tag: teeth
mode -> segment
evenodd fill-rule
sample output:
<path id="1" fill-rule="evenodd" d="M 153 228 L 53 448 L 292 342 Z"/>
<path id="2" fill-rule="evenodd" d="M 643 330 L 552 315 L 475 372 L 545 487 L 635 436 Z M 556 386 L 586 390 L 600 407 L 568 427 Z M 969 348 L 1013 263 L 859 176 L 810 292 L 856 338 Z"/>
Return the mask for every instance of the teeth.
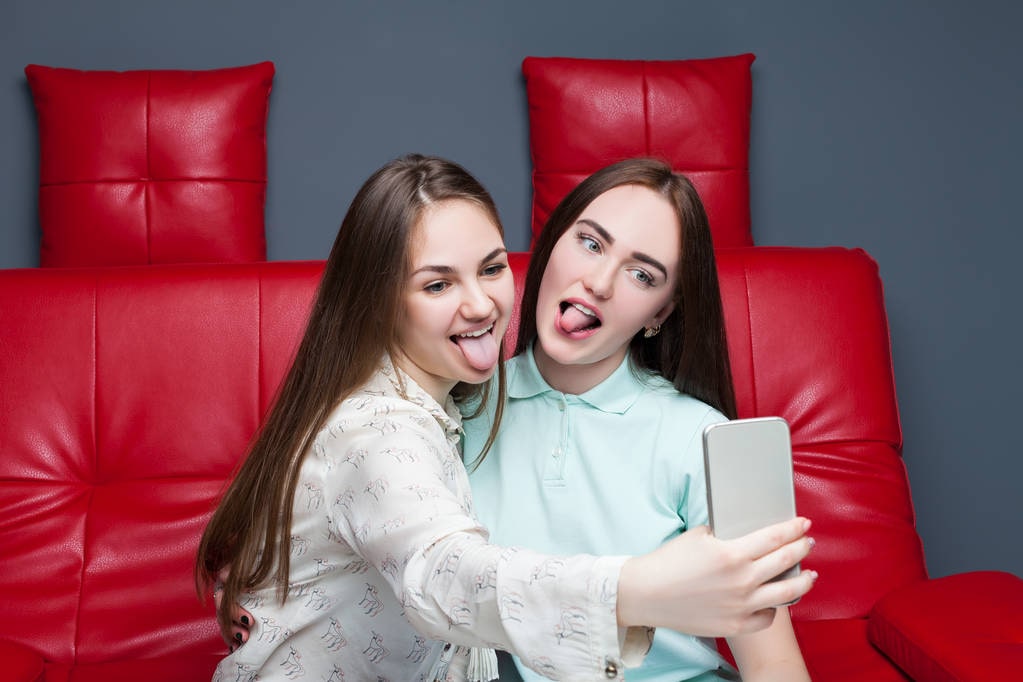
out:
<path id="1" fill-rule="evenodd" d="M 472 338 L 482 336 L 482 335 L 491 331 L 494 325 L 491 325 L 487 327 L 476 331 L 464 333 L 456 336 L 463 337 L 468 337 Z"/>
<path id="2" fill-rule="evenodd" d="M 576 303 L 572 303 L 571 305 L 586 315 L 593 317 L 596 317 L 596 313 L 592 310 L 581 304 Z"/>

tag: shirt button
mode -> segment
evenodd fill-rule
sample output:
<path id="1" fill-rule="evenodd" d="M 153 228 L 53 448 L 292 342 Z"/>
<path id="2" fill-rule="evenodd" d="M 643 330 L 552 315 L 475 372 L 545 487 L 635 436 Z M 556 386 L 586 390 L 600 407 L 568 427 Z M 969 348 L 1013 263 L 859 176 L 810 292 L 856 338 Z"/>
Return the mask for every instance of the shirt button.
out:
<path id="1" fill-rule="evenodd" d="M 553 450 L 552 454 L 555 459 L 559 458 L 561 456 L 562 452 L 561 448 L 559 447 Z"/>
<path id="2" fill-rule="evenodd" d="M 610 659 L 605 659 L 606 666 L 605 669 L 605 676 L 609 679 L 615 679 L 618 675 L 618 668 L 615 662 Z"/>

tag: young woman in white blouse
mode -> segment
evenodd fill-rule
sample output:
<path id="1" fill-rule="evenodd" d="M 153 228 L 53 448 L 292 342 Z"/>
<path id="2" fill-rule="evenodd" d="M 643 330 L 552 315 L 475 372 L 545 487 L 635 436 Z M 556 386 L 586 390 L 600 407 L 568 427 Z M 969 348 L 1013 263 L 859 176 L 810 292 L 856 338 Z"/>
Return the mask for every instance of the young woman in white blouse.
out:
<path id="1" fill-rule="evenodd" d="M 474 396 L 498 370 L 493 437 L 504 398 L 499 345 L 512 308 L 513 288 L 496 208 L 486 191 L 464 169 L 443 160 L 413 156 L 392 162 L 371 177 L 353 200 L 328 260 L 303 340 L 269 416 L 204 534 L 197 559 L 197 577 L 202 591 L 222 576 L 217 615 L 224 634 L 247 640 L 217 667 L 220 679 L 388 679 L 393 680 L 494 679 L 492 646 L 528 656 L 528 666 L 554 679 L 622 679 L 625 666 L 639 661 L 649 645 L 647 625 L 685 629 L 700 622 L 735 633 L 759 630 L 771 622 L 774 606 L 802 595 L 811 585 L 809 577 L 778 583 L 765 583 L 810 551 L 802 518 L 747 537 L 742 549 L 751 558 L 730 574 L 699 587 L 678 567 L 691 562 L 692 542 L 684 535 L 640 557 L 549 554 L 491 544 L 475 515 L 459 445 L 461 419 L 455 402 Z M 247 617 L 247 629 L 231 621 Z"/>

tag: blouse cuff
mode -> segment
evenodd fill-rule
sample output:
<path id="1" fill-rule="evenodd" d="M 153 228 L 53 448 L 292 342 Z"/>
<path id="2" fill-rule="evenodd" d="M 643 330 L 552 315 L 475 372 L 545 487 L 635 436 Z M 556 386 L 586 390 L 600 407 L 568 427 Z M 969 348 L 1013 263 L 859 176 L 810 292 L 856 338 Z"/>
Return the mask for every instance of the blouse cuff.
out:
<path id="1" fill-rule="evenodd" d="M 617 623 L 617 588 L 620 571 L 628 556 L 616 557 L 600 557 L 596 559 L 589 589 L 590 602 L 593 609 L 592 622 L 606 624 L 606 627 L 596 627 L 592 631 L 595 658 L 604 678 L 611 680 L 624 680 L 624 668 L 635 667 L 641 664 L 652 643 L 653 629 L 644 627 L 620 627 Z"/>
<path id="2" fill-rule="evenodd" d="M 632 668 L 640 666 L 651 648 L 656 628 L 644 626 L 632 626 L 630 627 L 619 627 L 619 641 L 622 660 L 627 668 Z"/>

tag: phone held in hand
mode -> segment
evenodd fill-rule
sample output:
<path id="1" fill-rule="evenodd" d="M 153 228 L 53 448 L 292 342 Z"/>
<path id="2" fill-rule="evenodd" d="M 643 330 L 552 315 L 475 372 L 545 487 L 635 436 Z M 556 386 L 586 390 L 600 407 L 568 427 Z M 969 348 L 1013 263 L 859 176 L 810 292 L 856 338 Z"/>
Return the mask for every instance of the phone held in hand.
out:
<path id="1" fill-rule="evenodd" d="M 727 421 L 709 425 L 703 432 L 704 458 L 710 530 L 720 539 L 734 539 L 769 525 L 794 518 L 796 514 L 791 443 L 788 423 L 780 417 L 762 417 Z M 800 568 L 798 564 L 773 579 L 778 580 L 798 575 Z"/>

